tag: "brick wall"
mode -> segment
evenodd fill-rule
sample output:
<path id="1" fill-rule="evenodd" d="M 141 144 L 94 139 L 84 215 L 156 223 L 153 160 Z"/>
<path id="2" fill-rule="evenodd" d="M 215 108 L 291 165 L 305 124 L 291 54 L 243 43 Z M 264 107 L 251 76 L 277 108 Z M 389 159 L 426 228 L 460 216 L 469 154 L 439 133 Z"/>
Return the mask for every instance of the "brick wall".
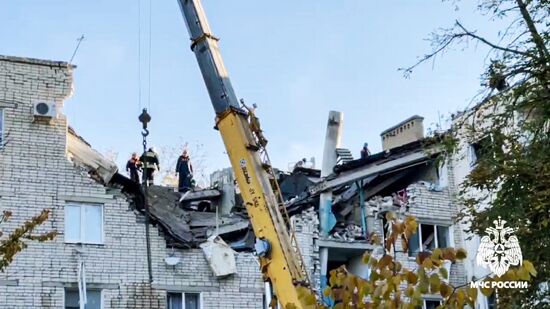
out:
<path id="1" fill-rule="evenodd" d="M 463 247 L 463 234 L 459 225 L 455 224 L 456 215 L 458 210 L 455 200 L 454 193 L 455 187 L 451 185 L 445 188 L 435 190 L 432 184 L 425 182 L 419 182 L 411 184 L 407 188 L 407 193 L 409 197 L 409 210 L 408 214 L 415 216 L 419 223 L 441 225 L 450 227 L 451 238 L 452 242 L 451 245 L 458 248 Z M 294 224 L 297 235 L 298 242 L 308 270 L 312 279 L 312 287 L 318 291 L 320 284 L 319 280 L 320 272 L 319 249 L 317 242 L 319 237 L 318 228 L 319 223 L 318 218 L 318 214 L 311 208 L 293 217 Z M 466 282 L 466 276 L 464 264 L 461 261 L 451 265 L 450 274 L 450 283 L 454 285 L 462 284 Z M 408 257 L 408 253 L 401 252 L 397 254 L 397 260 L 410 269 L 416 268 L 416 263 L 414 258 Z M 380 235 L 383 235 L 383 228 L 382 219 L 369 220 L 372 230 Z M 403 250 L 399 241 L 395 244 L 398 252 Z M 373 198 L 374 201 L 366 204 L 371 207 L 377 203 Z M 448 167 L 449 178 L 452 178 L 452 169 Z M 382 254 L 381 248 L 375 252 Z M 373 214 L 370 210 L 369 213 Z"/>
<path id="2" fill-rule="evenodd" d="M 45 208 L 52 209 L 51 217 L 38 231 L 45 231 L 55 229 L 60 233 L 54 241 L 43 243 L 31 243 L 0 276 L 0 308 L 64 308 L 64 288 L 77 286 L 77 264 L 78 254 L 84 260 L 88 288 L 101 288 L 104 308 L 165 308 L 166 291 L 183 292 L 202 292 L 204 308 L 262 308 L 263 285 L 257 263 L 250 254 L 237 254 L 238 274 L 227 278 L 217 280 L 212 274 L 200 250 L 174 250 L 167 248 L 162 234 L 155 228 L 151 228 L 151 237 L 154 280 L 152 285 L 148 284 L 146 254 L 145 229 L 142 216 L 131 210 L 124 196 L 97 183 L 66 159 L 67 118 L 61 114 L 50 123 L 33 122 L 32 103 L 36 100 L 54 100 L 62 107 L 64 102 L 72 93 L 72 68 L 65 63 L 0 56 L 0 106 L 5 112 L 5 129 L 9 134 L 8 144 L 0 152 L 0 210 L 11 210 L 14 215 L 12 220 L 1 226 L 3 232 L 8 233 Z M 67 201 L 94 202 L 104 204 L 104 245 L 88 245 L 68 244 L 64 242 L 64 208 Z M 172 254 L 181 257 L 181 263 L 174 267 L 165 265 L 164 258 Z"/>
<path id="3" fill-rule="evenodd" d="M 293 217 L 293 222 L 296 234 L 296 238 L 311 282 L 312 288 L 319 291 L 320 285 L 320 271 L 319 248 L 317 241 L 319 238 L 319 220 L 317 212 L 312 207 Z"/>

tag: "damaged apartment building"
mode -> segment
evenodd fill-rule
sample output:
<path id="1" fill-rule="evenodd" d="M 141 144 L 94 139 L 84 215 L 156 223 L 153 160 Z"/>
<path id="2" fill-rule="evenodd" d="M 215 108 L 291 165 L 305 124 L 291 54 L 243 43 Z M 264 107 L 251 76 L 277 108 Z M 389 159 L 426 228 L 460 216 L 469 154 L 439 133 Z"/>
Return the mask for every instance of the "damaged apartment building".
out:
<path id="1" fill-rule="evenodd" d="M 365 251 L 381 254 L 383 248 L 371 244 L 368 238 L 373 232 L 383 237 L 387 231 L 385 214 L 390 211 L 403 215 L 414 215 L 419 223 L 418 232 L 411 240 L 408 250 L 404 253 L 400 243 L 396 244 L 396 257 L 406 267 L 414 270 L 416 253 L 446 247 L 463 247 L 463 237 L 460 226 L 454 223 L 459 209 L 454 201 L 455 187 L 451 162 L 440 163 L 436 158 L 440 150 L 437 145 L 426 147 L 422 117 L 414 116 L 382 132 L 381 136 L 383 151 L 355 161 L 349 150 L 340 147 L 344 115 L 338 112 L 330 112 L 328 121 L 322 171 L 299 170 L 282 182 L 281 187 L 284 194 L 287 187 L 288 212 L 295 214 L 294 219 L 303 254 L 313 273 L 314 283 L 317 289 L 326 286 L 330 270 L 344 264 L 350 272 L 362 277 L 369 276 L 368 268 L 360 260 Z M 448 269 L 450 283 L 454 285 L 464 284 L 466 280 L 463 262 L 449 263 L 444 266 Z M 424 308 L 434 308 L 440 304 L 440 295 L 424 295 Z M 306 187 L 303 191 L 291 189 Z"/>
<path id="2" fill-rule="evenodd" d="M 0 210 L 13 212 L 12 220 L 2 223 L 2 231 L 6 236 L 28 219 L 46 209 L 51 210 L 50 218 L 36 232 L 56 230 L 58 234 L 54 240 L 42 243 L 31 242 L 0 275 L 0 308 L 79 308 L 79 299 L 87 298 L 86 308 L 263 308 L 264 285 L 256 260 L 249 250 L 241 253 L 228 252 L 227 267 L 220 269 L 211 267 L 204 250 L 198 246 L 217 230 L 234 248 L 245 247 L 249 225 L 246 219 L 237 215 L 220 215 L 217 221 L 213 212 L 202 212 L 220 197 L 220 192 L 209 190 L 184 197 L 181 204 L 186 208 L 178 208 L 180 196 L 162 187 L 151 187 L 150 194 L 151 229 L 147 240 L 144 209 L 144 196 L 139 186 L 117 172 L 116 166 L 91 148 L 89 144 L 68 126 L 67 119 L 62 113 L 64 105 L 73 92 L 72 73 L 75 67 L 67 63 L 15 57 L 0 56 L 0 174 Z M 209 242 L 209 250 L 221 244 Z M 147 243 L 151 245 L 148 259 Z"/>
<path id="3" fill-rule="evenodd" d="M 86 308 L 264 308 L 269 301 L 257 260 L 253 253 L 254 236 L 231 169 L 225 169 L 211 174 L 211 187 L 180 194 L 170 187 L 150 186 L 146 197 L 142 187 L 118 172 L 116 165 L 92 149 L 91 145 L 71 128 L 62 112 L 65 102 L 72 94 L 72 73 L 75 67 L 67 63 L 24 58 L 0 56 L 0 210 L 12 210 L 15 219 L 2 224 L 2 232 L 8 233 L 43 209 L 51 209 L 51 217 L 38 231 L 56 230 L 59 234 L 53 241 L 30 244 L 0 276 L 0 308 L 79 308 L 79 299 L 87 298 Z M 290 172 L 277 172 L 278 181 L 314 288 L 318 291 L 326 285 L 328 273 L 344 263 L 351 272 L 363 277 L 368 276 L 368 268 L 360 262 L 365 251 L 380 252 L 380 247 L 371 244 L 367 237 L 373 233 L 384 235 L 385 213 L 389 211 L 416 216 L 420 225 L 407 253 L 397 245 L 397 257 L 407 266 L 414 267 L 416 253 L 438 247 L 462 247 L 463 235 L 454 221 L 458 210 L 453 197 L 455 190 L 452 164 L 437 164 L 438 147 L 425 150 L 422 117 L 414 116 L 381 133 L 383 151 L 361 159 L 354 159 L 349 151 L 341 147 L 343 117 L 341 113 L 330 112 L 321 170 L 299 167 Z M 466 283 L 464 264 L 448 264 L 451 284 Z M 438 295 L 425 295 L 425 308 L 433 308 L 439 301 Z M 224 257 L 220 264 L 215 255 L 220 252 Z M 144 216 L 147 202 L 149 217 Z"/>

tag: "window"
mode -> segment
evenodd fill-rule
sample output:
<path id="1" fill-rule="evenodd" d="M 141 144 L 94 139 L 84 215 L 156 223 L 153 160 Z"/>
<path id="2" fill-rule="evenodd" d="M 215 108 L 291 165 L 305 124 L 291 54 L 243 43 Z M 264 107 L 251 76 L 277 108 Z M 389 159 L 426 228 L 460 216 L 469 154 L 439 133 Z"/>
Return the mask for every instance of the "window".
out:
<path id="1" fill-rule="evenodd" d="M 201 297 L 200 293 L 173 293 L 169 292 L 167 295 L 167 309 L 202 309 L 202 304 Z"/>
<path id="2" fill-rule="evenodd" d="M 65 289 L 65 309 L 80 309 L 80 300 L 79 293 L 78 289 Z M 86 290 L 86 300 L 85 309 L 101 309 L 101 290 Z"/>
<path id="3" fill-rule="evenodd" d="M 423 251 L 432 251 L 436 248 L 443 248 L 450 247 L 450 242 L 449 227 L 445 226 L 432 225 L 428 224 L 419 224 L 419 226 L 416 233 L 412 235 L 409 242 L 409 246 L 408 255 L 412 257 L 416 256 L 418 252 Z"/>
<path id="4" fill-rule="evenodd" d="M 0 149 L 2 149 L 4 145 L 4 134 L 5 136 L 4 127 L 4 109 L 0 108 Z"/>
<path id="5" fill-rule="evenodd" d="M 434 309 L 441 305 L 441 301 L 437 300 L 424 300 L 424 304 L 423 308 L 426 309 Z"/>
<path id="6" fill-rule="evenodd" d="M 76 243 L 101 244 L 103 243 L 103 206 L 99 204 L 82 204 L 70 203 L 65 205 L 65 242 Z"/>
<path id="7" fill-rule="evenodd" d="M 471 144 L 470 145 L 468 151 L 470 166 L 474 166 L 482 156 L 486 155 L 486 153 L 488 150 L 490 146 L 491 141 L 491 137 L 489 136 L 485 136 L 487 137 L 482 138 L 476 142 Z"/>

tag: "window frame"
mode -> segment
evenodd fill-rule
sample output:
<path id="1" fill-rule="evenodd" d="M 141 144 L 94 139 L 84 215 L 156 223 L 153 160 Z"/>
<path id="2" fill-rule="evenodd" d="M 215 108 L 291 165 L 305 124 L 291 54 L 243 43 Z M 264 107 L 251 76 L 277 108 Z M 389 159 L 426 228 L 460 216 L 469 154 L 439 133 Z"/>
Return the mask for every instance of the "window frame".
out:
<path id="1" fill-rule="evenodd" d="M 199 309 L 203 309 L 203 293 L 201 292 L 191 292 L 173 291 L 167 291 L 166 306 L 167 309 L 168 309 L 168 294 L 179 294 L 183 297 L 181 297 L 182 301 L 181 307 L 182 309 L 186 309 L 185 304 L 185 299 L 186 294 L 198 294 L 199 298 Z"/>
<path id="2" fill-rule="evenodd" d="M 438 302 L 439 302 L 439 305 L 442 305 L 442 301 L 441 299 L 429 298 L 424 298 L 422 304 L 423 304 L 422 308 L 426 309 L 427 307 L 427 301 Z"/>
<path id="3" fill-rule="evenodd" d="M 419 251 L 411 253 L 410 248 L 411 248 L 409 245 L 409 250 L 407 250 L 407 254 L 409 258 L 416 258 L 417 254 L 421 252 L 424 252 L 423 248 L 422 239 L 422 234 L 421 225 L 430 225 L 434 227 L 434 244 L 435 242 L 434 248 L 441 248 L 439 246 L 438 227 L 447 228 L 447 235 L 446 240 L 447 238 L 448 247 L 452 247 L 454 246 L 453 242 L 453 238 L 451 237 L 452 231 L 452 225 L 433 224 L 427 223 L 418 223 L 417 231 L 418 241 L 418 245 Z"/>
<path id="4" fill-rule="evenodd" d="M 489 145 L 492 141 L 492 137 L 491 135 L 487 135 L 478 139 L 473 142 L 469 143 L 468 148 L 468 150 L 469 164 L 471 168 L 475 167 L 478 164 L 480 155 L 483 151 L 487 151 L 487 145 Z"/>
<path id="5" fill-rule="evenodd" d="M 64 216 L 64 243 L 77 244 L 104 245 L 105 243 L 105 213 L 104 204 L 98 203 L 90 203 L 69 201 L 65 203 Z M 101 211 L 101 229 L 100 236 L 101 238 L 99 242 L 87 241 L 85 238 L 86 217 L 83 209 L 87 207 L 100 207 Z M 80 208 L 80 220 L 79 224 L 80 228 L 80 234 L 79 239 L 68 239 L 67 234 L 67 206 L 75 207 L 75 206 Z"/>
<path id="6" fill-rule="evenodd" d="M 104 309 L 105 308 L 104 295 L 104 291 L 103 289 L 90 288 L 86 289 L 86 293 L 88 293 L 90 291 L 99 291 L 100 293 L 100 309 Z M 67 287 L 63 288 L 63 308 L 66 308 L 66 296 L 67 290 L 69 290 L 76 291 L 78 294 L 78 287 L 74 288 L 75 287 Z M 79 297 L 79 301 L 80 303 L 80 299 Z"/>

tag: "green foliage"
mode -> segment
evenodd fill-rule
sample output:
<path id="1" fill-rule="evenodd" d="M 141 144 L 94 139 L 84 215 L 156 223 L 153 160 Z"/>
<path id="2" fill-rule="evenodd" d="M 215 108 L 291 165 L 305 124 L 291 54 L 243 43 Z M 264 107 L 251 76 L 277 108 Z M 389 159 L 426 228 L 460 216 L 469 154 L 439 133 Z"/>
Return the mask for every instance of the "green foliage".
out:
<path id="1" fill-rule="evenodd" d="M 4 271 L 6 267 L 10 265 L 16 255 L 28 246 L 25 240 L 42 242 L 46 241 L 53 240 L 57 234 L 57 231 L 51 231 L 46 233 L 34 234 L 35 229 L 45 222 L 49 217 L 50 211 L 46 209 L 39 214 L 33 217 L 29 220 L 23 223 L 23 225 L 17 228 L 0 241 L 0 271 Z M 0 218 L 0 224 L 10 220 L 12 213 L 8 211 L 4 211 Z M 0 237 L 4 236 L 3 232 L 0 230 Z"/>
<path id="2" fill-rule="evenodd" d="M 454 26 L 434 33 L 432 37 L 433 51 L 425 55 L 413 66 L 403 69 L 406 76 L 410 75 L 415 67 L 433 59 L 453 46 L 472 43 L 486 47 L 489 51 L 488 55 L 479 55 L 490 60 L 481 77 L 481 89 L 475 100 L 478 104 L 453 115 L 453 125 L 450 131 L 433 137 L 426 144 L 439 144 L 445 149 L 445 157 L 450 154 L 458 155 L 469 143 L 478 142 L 481 146 L 475 166 L 463 184 L 459 193 L 464 209 L 460 217 L 470 227 L 469 232 L 481 235 L 499 215 L 506 220 L 509 226 L 518 228 L 515 233 L 522 248 L 523 256 L 537 265 L 538 274 L 528 289 L 507 289 L 499 292 L 498 306 L 539 308 L 547 304 L 541 301 L 550 297 L 550 289 L 541 289 L 541 284 L 546 284 L 550 275 L 550 190 L 550 41 L 550 2 L 546 0 L 481 0 L 477 10 L 503 26 L 498 33 L 498 40 L 492 42 L 484 37 L 476 30 L 470 30 L 459 21 L 455 21 Z M 522 277 L 527 277 L 523 270 Z"/>
<path id="3" fill-rule="evenodd" d="M 323 291 L 323 296 L 332 298 L 336 304 L 334 308 L 352 308 L 356 309 L 369 308 L 414 308 L 422 305 L 422 294 L 437 294 L 442 297 L 443 303 L 442 308 L 464 308 L 468 306 L 474 307 L 477 296 L 478 290 L 469 288 L 467 284 L 460 286 L 452 286 L 448 280 L 448 271 L 444 266 L 445 262 L 455 262 L 463 260 L 468 256 L 464 249 L 446 248 L 437 248 L 430 252 L 421 252 L 417 255 L 415 268 L 411 269 L 404 267 L 397 257 L 396 244 L 399 239 L 409 239 L 411 235 L 415 233 L 418 225 L 414 217 L 407 217 L 403 220 L 398 219 L 393 213 L 385 217 L 389 218 L 392 228 L 387 238 L 393 241 L 384 243 L 384 254 L 375 257 L 370 251 L 365 253 L 362 260 L 370 269 L 370 278 L 362 278 L 355 276 L 342 266 L 330 272 L 329 286 Z M 483 280 L 493 280 L 497 281 L 508 280 L 522 280 L 529 281 L 537 273 L 530 261 L 523 261 L 523 266 L 511 269 L 500 278 L 487 278 Z M 304 288 L 298 292 L 302 301 L 307 304 L 306 308 L 328 308 L 322 305 L 314 305 L 314 294 L 309 290 Z M 490 295 L 493 291 L 489 289 L 481 291 L 486 295 Z"/>
<path id="4" fill-rule="evenodd" d="M 454 287 L 448 283 L 448 272 L 443 266 L 445 261 L 457 262 L 466 258 L 466 253 L 465 249 L 443 248 L 438 248 L 431 252 L 421 252 L 416 259 L 416 268 L 412 270 L 404 267 L 395 257 L 395 242 L 403 236 L 407 240 L 416 229 L 417 224 L 413 217 L 408 217 L 402 222 L 392 216 L 392 226 L 398 228 L 392 230 L 388 238 L 394 241 L 385 243 L 385 254 L 377 258 L 366 252 L 362 261 L 371 267 L 370 279 L 359 278 L 348 272 L 344 265 L 330 273 L 329 286 L 323 292 L 324 296 L 329 296 L 337 302 L 336 308 L 412 308 L 421 305 L 423 294 L 438 294 L 442 297 L 445 308 L 463 308 L 467 305 L 474 306 L 477 295 L 477 289 L 471 289 L 466 286 Z M 529 261 L 524 261 L 523 266 L 516 269 L 512 269 L 502 277 L 486 280 L 531 280 L 531 276 L 536 274 L 534 267 Z M 489 290 L 483 292 L 489 294 L 493 292 Z M 310 293 L 309 300 L 310 305 L 312 299 Z"/>

